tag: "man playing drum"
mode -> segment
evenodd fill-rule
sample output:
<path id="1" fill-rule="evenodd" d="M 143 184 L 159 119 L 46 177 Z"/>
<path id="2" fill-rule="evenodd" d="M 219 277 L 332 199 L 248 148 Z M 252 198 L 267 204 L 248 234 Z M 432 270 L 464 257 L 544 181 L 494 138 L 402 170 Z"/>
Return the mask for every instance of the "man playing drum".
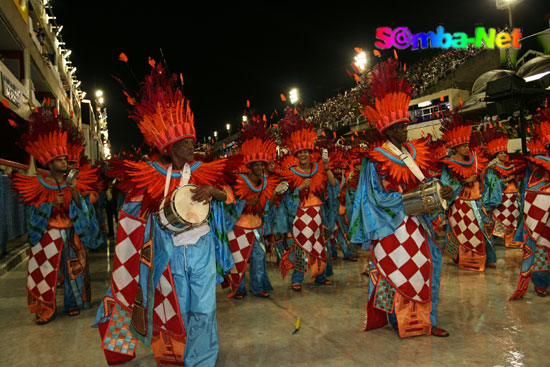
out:
<path id="1" fill-rule="evenodd" d="M 373 260 L 369 273 L 370 277 L 365 330 L 379 328 L 387 324 L 388 318 L 401 337 L 420 335 L 449 336 L 448 332 L 437 326 L 437 310 L 441 261 L 441 253 L 435 241 L 430 220 L 427 216 L 407 216 L 402 199 L 403 193 L 417 188 L 428 179 L 428 169 L 431 163 L 431 154 L 424 139 L 407 142 L 408 105 L 410 100 L 410 87 L 404 78 L 398 75 L 398 62 L 393 58 L 377 65 L 371 73 L 371 87 L 362 100 L 365 107 L 362 112 L 367 118 L 387 140 L 382 146 L 371 150 L 363 162 L 350 225 L 350 235 L 352 243 L 364 243 L 372 253 Z M 441 190 L 442 200 L 450 197 L 453 191 L 444 186 Z"/>
<path id="2" fill-rule="evenodd" d="M 233 259 L 225 241 L 235 222 L 233 208 L 224 204 L 228 196 L 224 188 L 232 178 L 232 174 L 240 164 L 226 159 L 205 163 L 194 160 L 194 144 L 196 140 L 193 116 L 187 100 L 176 86 L 178 76 L 169 74 L 159 63 L 146 78 L 132 117 L 136 120 L 147 144 L 156 147 L 160 153 L 170 156 L 170 164 L 147 161 L 126 161 L 111 162 L 111 173 L 121 181 L 120 188 L 128 194 L 120 215 L 111 286 L 98 311 L 96 321 L 102 340 L 102 347 L 109 364 L 123 363 L 134 358 L 137 339 L 152 347 L 157 365 L 215 366 L 219 348 L 216 317 L 216 282 L 223 282 L 223 276 L 216 271 L 217 265 L 226 274 L 233 266 Z M 172 200 L 189 184 L 196 185 L 186 207 L 179 198 L 176 203 Z M 202 203 L 210 204 L 211 213 L 204 215 Z"/>

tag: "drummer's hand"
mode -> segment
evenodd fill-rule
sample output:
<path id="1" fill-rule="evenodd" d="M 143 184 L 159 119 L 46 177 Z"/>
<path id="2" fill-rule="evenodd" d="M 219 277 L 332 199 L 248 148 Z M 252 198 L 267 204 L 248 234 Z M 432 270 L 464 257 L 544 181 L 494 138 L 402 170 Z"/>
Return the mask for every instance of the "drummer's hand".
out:
<path id="1" fill-rule="evenodd" d="M 209 201 L 212 196 L 214 192 L 214 188 L 212 186 L 207 185 L 203 185 L 193 189 L 189 190 L 194 194 L 192 198 L 192 200 L 199 202 L 205 202 Z"/>
<path id="2" fill-rule="evenodd" d="M 74 190 L 76 190 L 77 184 L 77 178 L 74 178 L 70 181 L 68 186 L 71 191 Z"/>
<path id="3" fill-rule="evenodd" d="M 442 198 L 447 200 L 453 197 L 453 191 L 452 187 L 448 186 L 443 186 L 441 189 L 441 194 Z"/>
<path id="4" fill-rule="evenodd" d="M 311 179 L 309 177 L 307 180 L 306 178 L 300 186 L 298 186 L 298 189 L 301 190 L 309 188 L 309 187 L 311 183 Z"/>
<path id="5" fill-rule="evenodd" d="M 477 175 L 473 175 L 463 181 L 465 183 L 472 183 L 476 181 L 477 181 L 478 176 Z"/>
<path id="6" fill-rule="evenodd" d="M 63 204 L 64 202 L 64 196 L 63 192 L 59 192 L 59 193 L 56 198 L 54 202 L 53 201 L 53 206 L 59 206 Z"/>
<path id="7" fill-rule="evenodd" d="M 259 197 L 255 197 L 251 199 L 245 201 L 245 204 L 248 205 L 255 206 L 259 201 L 260 200 Z"/>

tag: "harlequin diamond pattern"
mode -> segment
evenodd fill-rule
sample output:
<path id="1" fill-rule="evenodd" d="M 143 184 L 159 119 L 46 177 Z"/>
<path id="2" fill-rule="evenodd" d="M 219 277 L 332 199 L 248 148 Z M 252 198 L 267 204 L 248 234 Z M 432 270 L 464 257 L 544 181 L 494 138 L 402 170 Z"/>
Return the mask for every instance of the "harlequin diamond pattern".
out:
<path id="1" fill-rule="evenodd" d="M 457 198 L 455 202 L 451 207 L 449 218 L 449 223 L 460 245 L 461 245 L 470 250 L 474 250 L 478 253 L 484 254 L 485 252 L 483 233 L 475 217 L 473 210 L 467 202 L 459 198 Z"/>
<path id="2" fill-rule="evenodd" d="M 496 219 L 495 224 L 493 230 L 492 235 L 497 237 L 504 238 L 506 233 L 506 228 L 503 223 L 497 220 Z"/>
<path id="3" fill-rule="evenodd" d="M 113 310 L 111 318 L 101 347 L 106 350 L 132 356 L 134 355 L 138 340 L 134 338 L 129 328 L 131 321 L 131 314 L 122 308 L 120 304 L 116 304 Z"/>
<path id="4" fill-rule="evenodd" d="M 504 193 L 502 197 L 502 204 L 495 208 L 493 214 L 497 220 L 507 227 L 516 228 L 518 219 L 520 212 L 520 206 L 517 194 L 513 193 Z"/>
<path id="5" fill-rule="evenodd" d="M 455 235 L 451 232 L 449 232 L 448 234 L 447 232 L 448 238 L 447 244 L 444 251 L 445 255 L 453 259 L 456 259 L 458 255 L 459 251 L 459 244 L 457 240 Z"/>
<path id="6" fill-rule="evenodd" d="M 184 332 L 183 324 L 179 315 L 179 307 L 177 297 L 174 291 L 170 267 L 167 267 L 164 272 L 163 272 L 155 289 L 155 300 L 153 310 L 153 321 L 154 325 L 164 330 L 177 335 L 182 335 Z"/>
<path id="7" fill-rule="evenodd" d="M 525 224 L 531 236 L 538 246 L 543 246 L 550 247 L 550 195 L 547 195 L 526 191 L 524 207 Z"/>
<path id="8" fill-rule="evenodd" d="M 375 262 L 382 275 L 402 294 L 406 297 L 413 300 L 424 302 L 431 299 L 431 290 L 430 286 L 432 267 L 426 233 L 416 218 L 412 217 L 405 217 L 404 222 L 398 227 L 394 233 L 378 241 L 374 242 L 373 251 Z"/>
<path id="9" fill-rule="evenodd" d="M 31 247 L 28 266 L 27 289 L 37 298 L 46 303 L 52 304 L 55 300 L 55 293 L 58 273 L 60 262 L 61 254 L 64 244 L 60 230 L 52 228 L 45 233 L 39 243 Z"/>
<path id="10" fill-rule="evenodd" d="M 293 225 L 293 234 L 296 241 L 303 249 L 310 253 L 315 257 L 321 258 L 325 258 L 326 254 L 324 251 L 324 246 L 321 235 L 321 225 L 322 221 L 321 214 L 321 206 L 314 206 L 316 207 L 298 208 L 298 210 Z"/>
<path id="11" fill-rule="evenodd" d="M 230 271 L 230 277 L 232 285 L 232 289 L 236 291 L 242 279 L 244 273 L 246 269 L 255 240 L 255 236 L 253 230 L 243 228 L 235 226 L 232 231 L 228 235 L 229 245 L 232 252 L 233 258 L 235 264 Z"/>
<path id="12" fill-rule="evenodd" d="M 144 222 L 121 212 L 118 229 L 113 268 L 112 285 L 112 290 L 115 297 L 122 305 L 129 307 L 135 296 L 139 280 L 140 251 L 143 241 L 145 226 Z"/>
<path id="13" fill-rule="evenodd" d="M 395 289 L 382 277 L 380 277 L 379 282 L 376 289 L 376 294 L 374 302 L 374 307 L 375 307 L 389 313 L 393 312 L 394 304 L 395 293 Z"/>

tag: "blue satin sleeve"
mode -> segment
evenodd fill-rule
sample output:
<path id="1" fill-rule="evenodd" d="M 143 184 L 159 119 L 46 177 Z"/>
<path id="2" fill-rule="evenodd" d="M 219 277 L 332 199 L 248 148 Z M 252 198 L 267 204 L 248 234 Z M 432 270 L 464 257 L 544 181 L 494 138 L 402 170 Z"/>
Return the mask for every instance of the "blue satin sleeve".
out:
<path id="1" fill-rule="evenodd" d="M 234 226 L 238 220 L 244 208 L 245 202 L 244 200 L 240 200 L 235 204 L 229 205 L 212 199 L 212 215 L 209 223 L 214 235 L 214 239 L 216 252 L 216 260 L 218 271 L 217 283 L 223 282 L 223 274 L 227 274 L 234 264 L 233 257 L 230 249 L 227 235 L 231 232 Z"/>
<path id="2" fill-rule="evenodd" d="M 75 232 L 83 244 L 89 249 L 96 249 L 102 243 L 96 240 L 100 231 L 98 222 L 89 200 L 89 196 L 85 197 L 79 195 L 80 207 L 76 204 L 74 200 L 71 200 L 69 208 L 69 213 Z"/>
<path id="3" fill-rule="evenodd" d="M 484 180 L 482 196 L 483 204 L 486 209 L 492 211 L 502 203 L 502 194 L 504 183 L 502 179 L 500 179 L 493 169 L 488 169 L 485 175 Z"/>
<path id="4" fill-rule="evenodd" d="M 323 200 L 322 213 L 322 221 L 325 226 L 331 231 L 335 230 L 336 222 L 338 220 L 339 210 L 339 199 L 340 187 L 338 184 L 334 187 L 327 183 L 327 197 Z"/>
<path id="5" fill-rule="evenodd" d="M 293 223 L 297 213 L 299 205 L 299 189 L 295 187 L 294 191 L 289 190 L 288 189 L 284 195 L 282 205 L 283 203 L 286 213 L 287 226 L 292 232 Z"/>
<path id="6" fill-rule="evenodd" d="M 381 239 L 393 233 L 401 224 L 405 217 L 405 213 L 402 202 L 402 197 L 401 193 L 395 192 L 387 192 L 383 187 L 377 171 L 377 164 L 372 162 L 367 162 L 364 160 L 362 168 L 356 197 L 354 203 L 354 209 L 351 222 L 352 229 L 350 231 L 352 243 L 365 243 L 369 241 Z"/>
<path id="7" fill-rule="evenodd" d="M 44 203 L 37 207 L 33 206 L 27 206 L 27 232 L 29 240 L 32 246 L 36 245 L 41 239 L 46 232 L 50 217 L 52 209 L 52 203 Z"/>
<path id="8" fill-rule="evenodd" d="M 443 165 L 442 167 L 441 176 L 441 183 L 446 186 L 450 186 L 453 190 L 453 195 L 448 201 L 449 206 L 452 205 L 460 193 L 460 190 L 461 192 L 463 185 L 459 182 L 454 180 L 447 166 Z"/>

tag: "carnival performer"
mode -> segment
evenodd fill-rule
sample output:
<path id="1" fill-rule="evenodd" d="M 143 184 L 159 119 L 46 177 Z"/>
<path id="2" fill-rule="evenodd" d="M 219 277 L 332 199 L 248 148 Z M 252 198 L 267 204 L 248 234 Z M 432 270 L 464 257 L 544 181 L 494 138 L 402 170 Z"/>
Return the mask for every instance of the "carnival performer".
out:
<path id="1" fill-rule="evenodd" d="M 269 297 L 269 291 L 273 290 L 267 274 L 266 261 L 266 247 L 263 240 L 264 236 L 262 232 L 264 212 L 273 196 L 275 189 L 279 182 L 275 174 L 267 177 L 264 173 L 265 165 L 275 158 L 277 146 L 272 136 L 268 133 L 264 124 L 260 121 L 249 123 L 239 138 L 240 145 L 238 154 L 242 156 L 248 172 L 237 174 L 236 182 L 233 187 L 236 199 L 245 201 L 244 209 L 233 229 L 228 236 L 230 246 L 235 264 L 229 273 L 228 277 L 231 289 L 230 298 L 242 299 L 246 294 L 245 286 L 246 280 L 245 270 L 250 261 L 250 290 L 254 295 L 264 298 Z"/>
<path id="2" fill-rule="evenodd" d="M 488 154 L 493 158 L 484 175 L 483 196 L 484 205 L 492 216 L 494 223 L 494 227 L 492 235 L 503 239 L 506 247 L 518 248 L 522 248 L 522 242 L 514 241 L 514 238 L 520 213 L 519 188 L 519 182 L 521 181 L 520 172 L 524 166 L 518 162 L 509 162 L 508 157 L 508 138 L 505 134 L 499 133 L 494 129 L 487 129 L 484 134 Z M 498 198 L 495 197 L 494 191 L 503 193 L 499 204 L 495 205 Z"/>
<path id="3" fill-rule="evenodd" d="M 495 268 L 497 259 L 490 233 L 491 227 L 482 198 L 483 187 L 481 175 L 487 164 L 487 161 L 480 150 L 473 149 L 470 154 L 470 137 L 472 133 L 472 126 L 468 121 L 463 121 L 461 115 L 455 111 L 443 121 L 442 132 L 448 148 L 453 150 L 452 156 L 442 160 L 443 165 L 441 176 L 441 182 L 453 188 L 453 197 L 449 200 L 450 207 L 448 211 L 448 243 L 445 250 L 446 254 L 458 263 L 459 268 L 482 272 L 487 267 Z M 485 202 L 490 204 L 492 209 L 501 202 L 502 195 L 500 190 L 494 190 L 491 195 Z M 480 147 L 474 144 L 474 147 Z"/>
<path id="4" fill-rule="evenodd" d="M 518 284 L 516 292 L 511 296 L 510 300 L 516 300 L 525 297 L 531 279 L 533 281 L 535 292 L 538 296 L 545 297 L 550 285 L 550 158 L 548 153 L 550 145 L 550 109 L 546 108 L 535 117 L 535 121 L 539 124 L 536 129 L 536 136 L 527 145 L 532 156 L 526 157 L 529 163 L 526 177 L 527 185 L 525 192 L 523 209 L 524 229 L 523 261 Z"/>
<path id="5" fill-rule="evenodd" d="M 441 176 L 441 172 L 442 164 L 441 160 L 447 156 L 447 148 L 443 139 L 439 139 L 433 140 L 430 135 L 429 144 L 428 142 L 433 158 L 437 161 L 433 167 L 434 170 L 430 173 L 433 177 L 440 178 Z M 447 212 L 440 212 L 432 222 L 434 231 L 437 234 L 445 232 L 446 224 L 447 223 L 446 216 Z"/>
<path id="6" fill-rule="evenodd" d="M 327 285 L 333 284 L 327 277 L 331 275 L 331 268 L 327 266 L 328 256 L 322 236 L 322 213 L 323 201 L 327 195 L 328 200 L 334 200 L 338 193 L 339 188 L 328 165 L 328 161 L 314 160 L 313 155 L 317 134 L 310 125 L 295 112 L 287 109 L 285 118 L 281 123 L 281 136 L 283 140 L 283 144 L 297 160 L 297 164 L 293 165 L 281 172 L 281 177 L 289 183 L 289 189 L 286 193 L 284 199 L 287 210 L 286 216 L 292 225 L 293 242 L 285 253 L 280 263 L 281 273 L 284 278 L 290 269 L 294 269 L 291 281 L 293 290 L 301 291 L 305 273 L 310 272 L 316 283 Z"/>
<path id="7" fill-rule="evenodd" d="M 36 315 L 36 324 L 43 325 L 55 319 L 57 313 L 56 302 L 57 280 L 61 271 L 63 275 L 64 291 L 64 312 L 71 316 L 79 315 L 81 309 L 90 308 L 91 296 L 90 277 L 86 249 L 97 245 L 95 239 L 99 231 L 98 223 L 92 214 L 90 200 L 82 193 L 93 191 L 96 178 L 94 170 L 83 171 L 78 177 L 69 181 L 66 177 L 68 152 L 67 131 L 60 128 L 60 120 L 56 111 L 48 108 L 39 108 L 31 116 L 30 132 L 22 136 L 20 145 L 44 167 L 49 169 L 49 173 L 45 175 L 27 176 L 19 174 L 13 174 L 13 187 L 25 204 L 29 205 L 27 209 L 27 232 L 31 246 L 29 256 L 27 282 L 27 302 L 30 312 Z"/>
<path id="8" fill-rule="evenodd" d="M 156 147 L 161 154 L 169 156 L 169 164 L 158 161 L 110 161 L 111 174 L 120 180 L 120 188 L 128 195 L 120 213 L 111 285 L 98 311 L 95 324 L 99 329 L 106 358 L 109 364 L 123 363 L 134 358 L 138 339 L 152 348 L 157 365 L 215 366 L 219 347 L 216 317 L 216 282 L 223 282 L 223 275 L 217 272 L 217 265 L 225 275 L 234 265 L 227 241 L 227 235 L 238 218 L 239 209 L 224 204 L 231 195 L 227 185 L 232 181 L 232 174 L 242 163 L 226 159 L 205 163 L 194 160 L 194 144 L 196 140 L 194 120 L 188 101 L 177 86 L 178 76 L 169 74 L 162 65 L 158 63 L 145 78 L 131 117 L 135 119 L 148 145 Z"/>
<path id="9" fill-rule="evenodd" d="M 351 242 L 366 244 L 365 250 L 371 250 L 373 260 L 371 264 L 365 330 L 379 328 L 387 324 L 388 318 L 401 337 L 420 335 L 449 336 L 448 332 L 437 326 L 437 311 L 441 264 L 441 252 L 434 239 L 430 218 L 422 215 L 410 216 L 406 215 L 402 199 L 403 193 L 417 188 L 424 182 L 429 181 L 428 169 L 432 163 L 430 153 L 425 139 L 407 141 L 408 108 L 411 88 L 405 79 L 398 74 L 399 62 L 393 58 L 376 65 L 371 74 L 371 85 L 361 102 L 365 107 L 362 112 L 387 139 L 384 144 L 371 150 L 368 159 L 364 159 L 356 195 L 350 230 Z M 443 199 L 449 198 L 453 192 L 448 186 L 441 189 Z"/>
<path id="10" fill-rule="evenodd" d="M 267 237 L 271 248 L 276 254 L 276 263 L 279 264 L 283 254 L 288 248 L 286 241 L 286 236 L 291 237 L 291 228 L 286 217 L 286 208 L 283 201 L 283 195 L 288 188 L 288 182 L 280 181 L 279 185 L 275 188 L 274 196 L 269 202 L 269 204 L 264 213 L 264 236 Z M 267 165 L 266 174 L 268 178 L 273 175 L 280 180 L 280 163 L 273 160 Z"/>
<path id="11" fill-rule="evenodd" d="M 330 159 L 329 166 L 334 174 L 336 181 L 340 188 L 337 199 L 337 204 L 334 205 L 337 210 L 335 229 L 332 236 L 331 250 L 335 252 L 337 242 L 342 251 L 344 260 L 355 262 L 358 260 L 358 255 L 354 244 L 350 243 L 348 239 L 349 222 L 347 214 L 347 209 L 351 200 L 352 203 L 351 195 L 350 182 L 354 171 L 348 168 L 351 163 L 346 163 L 346 153 L 342 148 L 335 147 L 330 153 Z"/>

